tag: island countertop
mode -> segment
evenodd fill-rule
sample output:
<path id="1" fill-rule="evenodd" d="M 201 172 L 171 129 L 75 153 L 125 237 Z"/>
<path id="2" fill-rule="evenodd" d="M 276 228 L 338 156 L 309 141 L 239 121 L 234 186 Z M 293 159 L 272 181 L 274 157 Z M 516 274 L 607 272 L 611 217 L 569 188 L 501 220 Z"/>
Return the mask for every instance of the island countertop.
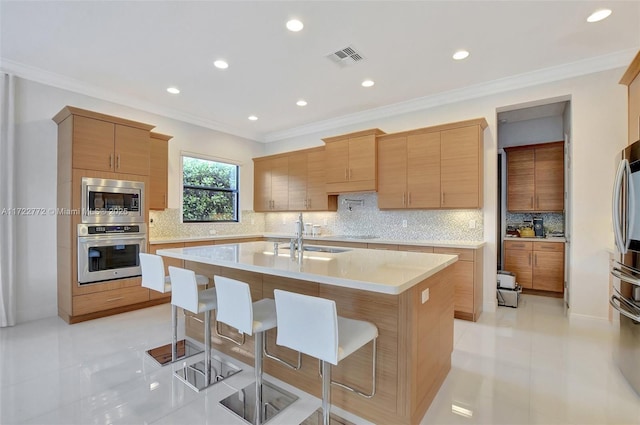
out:
<path id="1" fill-rule="evenodd" d="M 273 242 L 247 242 L 241 243 L 157 250 L 158 255 L 202 263 L 303 280 L 342 287 L 396 295 L 401 293 L 456 262 L 458 258 L 454 255 L 348 248 L 344 248 L 344 252 L 319 252 L 305 251 L 301 261 L 297 257 L 292 259 L 289 250 L 281 245 L 276 256 Z"/>

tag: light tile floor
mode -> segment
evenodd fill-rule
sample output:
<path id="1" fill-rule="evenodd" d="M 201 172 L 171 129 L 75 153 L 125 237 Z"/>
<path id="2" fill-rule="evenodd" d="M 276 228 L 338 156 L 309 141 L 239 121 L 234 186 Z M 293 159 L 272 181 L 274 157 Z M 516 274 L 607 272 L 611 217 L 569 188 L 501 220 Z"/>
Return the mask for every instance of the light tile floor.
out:
<path id="1" fill-rule="evenodd" d="M 172 376 L 172 367 L 157 367 L 144 353 L 146 349 L 167 342 L 170 331 L 170 307 L 165 305 L 69 326 L 57 317 L 0 329 L 0 424 L 243 424 L 219 405 L 218 401 L 252 382 L 252 369 L 246 365 L 243 372 L 199 394 L 188 389 Z M 477 323 L 456 320 L 452 369 L 421 424 L 640 424 L 640 398 L 626 383 L 611 360 L 615 331 L 607 322 L 584 319 L 566 319 L 561 300 L 524 295 L 518 309 L 500 307 L 496 313 L 484 313 Z M 300 400 L 269 424 L 299 424 L 320 405 L 320 400 L 278 381 L 286 389 L 300 396 Z M 369 423 L 337 409 L 337 413 L 358 424 Z"/>

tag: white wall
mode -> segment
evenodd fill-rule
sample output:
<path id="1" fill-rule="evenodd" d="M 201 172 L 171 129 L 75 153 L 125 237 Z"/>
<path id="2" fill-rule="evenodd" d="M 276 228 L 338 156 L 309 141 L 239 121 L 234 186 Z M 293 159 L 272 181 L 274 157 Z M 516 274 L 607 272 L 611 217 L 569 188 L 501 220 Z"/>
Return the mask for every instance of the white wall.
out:
<path id="1" fill-rule="evenodd" d="M 606 319 L 608 311 L 608 255 L 606 249 L 612 239 L 610 212 L 610 194 L 613 181 L 613 158 L 627 143 L 626 111 L 627 105 L 626 88 L 617 83 L 625 69 L 616 69 L 560 81 L 435 107 L 420 111 L 359 124 L 269 144 L 266 153 L 272 154 L 289 150 L 321 145 L 321 138 L 373 127 L 377 127 L 389 133 L 444 123 L 482 117 L 487 119 L 489 126 L 485 133 L 484 232 L 486 243 L 484 261 L 484 309 L 492 311 L 495 307 L 496 257 L 497 148 L 496 133 L 496 108 L 525 104 L 543 99 L 571 96 L 572 164 L 571 171 L 572 214 L 570 232 L 573 236 L 570 257 L 570 269 L 572 296 L 571 314 L 591 316 Z"/>
<path id="2" fill-rule="evenodd" d="M 562 116 L 554 116 L 550 117 L 519 121 L 511 123 L 499 124 L 499 148 L 505 147 L 520 146 L 539 143 L 559 141 L 563 140 L 563 120 Z"/>
<path id="3" fill-rule="evenodd" d="M 169 143 L 169 207 L 179 208 L 180 168 L 180 151 L 184 150 L 234 160 L 240 162 L 240 209 L 252 209 L 253 195 L 253 164 L 250 158 L 264 155 L 264 145 L 245 139 L 85 96 L 22 79 L 17 79 L 16 98 L 17 179 L 18 183 L 16 205 L 0 207 L 56 208 L 57 149 L 57 125 L 50 119 L 66 105 L 77 107 L 155 125 L 154 131 L 175 136 Z M 17 217 L 17 259 L 17 323 L 57 315 L 56 264 L 56 216 Z"/>

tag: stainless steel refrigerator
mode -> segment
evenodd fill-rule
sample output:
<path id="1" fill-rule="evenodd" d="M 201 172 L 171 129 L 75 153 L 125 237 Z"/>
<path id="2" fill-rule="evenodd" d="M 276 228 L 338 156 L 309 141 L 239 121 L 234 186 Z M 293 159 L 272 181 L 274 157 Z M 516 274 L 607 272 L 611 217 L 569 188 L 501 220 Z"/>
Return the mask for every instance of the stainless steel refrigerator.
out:
<path id="1" fill-rule="evenodd" d="M 619 337 L 614 352 L 615 360 L 623 375 L 640 396 L 640 140 L 625 148 L 622 152 L 615 179 L 612 202 L 613 206 L 612 217 L 616 248 L 616 257 L 611 265 L 611 273 L 615 278 L 610 303 L 619 314 Z"/>

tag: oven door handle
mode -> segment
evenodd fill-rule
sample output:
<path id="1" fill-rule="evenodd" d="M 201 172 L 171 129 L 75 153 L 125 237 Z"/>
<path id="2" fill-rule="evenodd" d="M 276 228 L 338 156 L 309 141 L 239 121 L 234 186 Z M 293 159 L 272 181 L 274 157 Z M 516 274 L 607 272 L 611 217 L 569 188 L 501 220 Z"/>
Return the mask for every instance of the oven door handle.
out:
<path id="1" fill-rule="evenodd" d="M 637 324 L 640 322 L 640 315 L 636 315 L 631 313 L 627 311 L 625 306 L 627 304 L 623 301 L 624 297 L 620 297 L 616 295 L 612 295 L 609 301 L 610 305 L 621 314 L 632 320 Z M 615 304 L 617 300 L 618 304 Z"/>
<path id="2" fill-rule="evenodd" d="M 146 244 L 147 235 L 139 235 L 141 234 L 133 235 L 119 234 L 117 235 L 109 235 L 87 236 L 79 236 L 78 239 L 79 243 L 89 243 L 96 244 L 101 246 L 108 245 L 121 245 L 117 242 L 121 241 L 125 242 L 136 241 L 136 240 Z"/>
<path id="3" fill-rule="evenodd" d="M 614 267 L 611 271 L 611 275 L 625 282 L 629 283 L 633 285 L 640 286 L 640 279 L 630 275 L 626 273 L 620 269 Z"/>

